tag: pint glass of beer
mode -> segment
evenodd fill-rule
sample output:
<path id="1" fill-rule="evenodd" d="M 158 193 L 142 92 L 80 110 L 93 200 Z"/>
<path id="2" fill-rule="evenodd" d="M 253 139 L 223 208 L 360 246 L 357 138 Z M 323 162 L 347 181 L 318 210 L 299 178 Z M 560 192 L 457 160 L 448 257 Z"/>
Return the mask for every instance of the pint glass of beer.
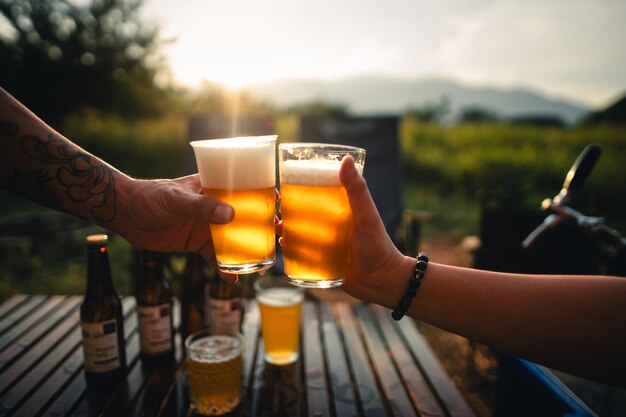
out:
<path id="1" fill-rule="evenodd" d="M 341 286 L 346 275 L 349 258 L 348 244 L 352 226 L 352 215 L 346 192 L 339 179 L 339 169 L 345 156 L 351 155 L 355 161 L 358 171 L 362 174 L 365 158 L 365 149 L 340 145 L 309 143 L 284 143 L 279 146 L 280 187 L 281 191 L 281 212 L 283 228 L 283 249 L 285 273 L 289 282 L 297 286 L 323 288 Z"/>
<path id="2" fill-rule="evenodd" d="M 256 297 L 259 307 L 261 318 L 261 331 L 265 348 L 265 361 L 277 365 L 285 365 L 297 361 L 299 357 L 300 321 L 302 303 L 304 298 L 304 290 L 289 284 L 282 277 L 272 276 L 266 276 L 257 280 L 254 285 Z"/>
<path id="3" fill-rule="evenodd" d="M 226 335 L 211 335 L 206 331 L 200 331 L 189 336 L 185 342 L 186 364 L 190 394 L 190 405 L 197 413 L 208 416 L 224 414 L 232 410 L 240 403 L 242 382 L 242 366 L 243 338 L 241 334 L 232 336 Z"/>
<path id="4" fill-rule="evenodd" d="M 194 152 L 204 194 L 225 202 L 234 207 L 235 218 L 228 224 L 211 224 L 210 228 L 218 267 L 221 271 L 238 274 L 245 274 L 265 270 L 275 263 L 275 233 L 274 218 L 275 210 L 276 156 L 276 135 L 272 136 L 244 137 L 222 139 L 213 139 L 190 142 Z"/>

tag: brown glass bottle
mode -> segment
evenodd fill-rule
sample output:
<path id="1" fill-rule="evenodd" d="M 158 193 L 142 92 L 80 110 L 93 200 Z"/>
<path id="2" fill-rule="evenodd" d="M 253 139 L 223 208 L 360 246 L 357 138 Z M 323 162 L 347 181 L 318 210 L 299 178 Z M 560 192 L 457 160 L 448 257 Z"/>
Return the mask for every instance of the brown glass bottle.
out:
<path id="1" fill-rule="evenodd" d="M 112 381 L 124 377 L 126 370 L 126 361 L 122 306 L 121 301 L 113 286 L 108 259 L 108 236 L 103 234 L 96 234 L 86 237 L 87 255 L 87 286 L 83 302 L 80 308 L 80 316 L 82 329 L 85 375 L 88 383 Z"/>
<path id="2" fill-rule="evenodd" d="M 214 271 L 211 276 L 209 285 L 206 294 L 206 311 L 205 318 L 210 334 L 222 334 L 231 335 L 240 333 L 243 316 L 242 290 L 239 283 L 229 283 L 225 281 Z"/>
<path id="3" fill-rule="evenodd" d="M 173 299 L 171 287 L 165 279 L 161 253 L 143 250 L 141 254 L 141 266 L 135 295 L 137 306 L 137 315 L 140 340 L 140 348 L 142 359 L 149 362 L 160 362 L 172 360 L 174 356 Z"/>
<path id="4" fill-rule="evenodd" d="M 185 268 L 181 277 L 180 288 L 181 320 L 181 334 L 185 337 L 196 331 L 206 329 L 204 320 L 205 310 L 204 301 L 205 287 L 207 284 L 207 278 L 205 270 L 205 261 L 200 255 L 193 253 L 186 254 L 186 261 Z"/>

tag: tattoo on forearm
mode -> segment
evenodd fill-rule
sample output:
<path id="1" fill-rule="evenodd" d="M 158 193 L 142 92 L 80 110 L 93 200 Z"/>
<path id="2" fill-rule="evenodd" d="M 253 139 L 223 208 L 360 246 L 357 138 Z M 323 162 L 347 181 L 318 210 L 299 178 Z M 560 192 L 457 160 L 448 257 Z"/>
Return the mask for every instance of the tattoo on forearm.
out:
<path id="1" fill-rule="evenodd" d="M 18 127 L 17 123 L 0 120 L 0 136 L 6 136 L 4 137 L 12 136 L 16 135 L 18 131 Z"/>
<path id="2" fill-rule="evenodd" d="M 62 196 L 57 195 L 50 187 L 50 183 L 54 180 L 48 172 L 38 169 L 27 171 L 16 169 L 14 173 L 5 180 L 2 186 L 9 190 L 27 197 L 48 206 L 67 211 L 62 202 L 68 200 L 82 205 L 88 209 L 95 220 L 105 223 L 111 222 L 116 217 L 116 196 L 113 170 L 107 166 L 72 144 L 64 141 L 52 132 L 45 140 L 33 135 L 26 135 L 20 139 L 20 149 L 31 159 L 50 165 L 58 165 L 55 174 L 56 180 L 65 190 L 66 194 Z"/>

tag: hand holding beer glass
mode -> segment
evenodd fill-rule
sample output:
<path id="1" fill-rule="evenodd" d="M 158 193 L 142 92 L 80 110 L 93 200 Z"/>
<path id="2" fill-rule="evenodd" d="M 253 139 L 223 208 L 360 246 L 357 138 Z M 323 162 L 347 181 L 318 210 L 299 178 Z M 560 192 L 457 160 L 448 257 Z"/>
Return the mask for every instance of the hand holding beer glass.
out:
<path id="1" fill-rule="evenodd" d="M 365 158 L 365 150 L 357 147 L 327 144 L 305 143 L 284 143 L 279 145 L 279 156 L 281 199 L 281 213 L 283 229 L 283 249 L 285 273 L 289 282 L 298 286 L 318 288 L 327 288 L 341 286 L 346 276 L 349 258 L 349 240 L 352 227 L 352 215 L 347 194 L 339 179 L 339 171 L 344 157 L 350 154 L 353 158 L 358 171 L 362 174 Z"/>
<path id="2" fill-rule="evenodd" d="M 223 139 L 213 139 L 190 142 L 194 152 L 204 194 L 225 202 L 234 207 L 235 218 L 228 224 L 210 224 L 211 232 L 218 268 L 225 273 L 244 274 L 266 270 L 275 263 L 275 228 L 274 224 L 275 204 L 276 140 L 277 136 L 242 137 Z"/>

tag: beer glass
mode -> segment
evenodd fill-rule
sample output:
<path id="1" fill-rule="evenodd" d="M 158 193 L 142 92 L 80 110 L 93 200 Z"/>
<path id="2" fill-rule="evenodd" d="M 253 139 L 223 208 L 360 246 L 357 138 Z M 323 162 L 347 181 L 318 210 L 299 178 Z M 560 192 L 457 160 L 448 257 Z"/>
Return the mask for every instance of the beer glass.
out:
<path id="1" fill-rule="evenodd" d="M 241 402 L 242 373 L 243 337 L 239 334 L 233 336 L 225 335 L 211 335 L 206 331 L 200 331 L 189 336 L 185 341 L 186 363 L 190 395 L 190 405 L 198 413 L 209 416 L 224 414 L 232 410 Z"/>
<path id="2" fill-rule="evenodd" d="M 276 136 L 244 137 L 195 141 L 190 142 L 194 152 L 204 194 L 225 202 L 234 207 L 235 218 L 229 224 L 211 224 L 210 228 L 218 267 L 221 271 L 238 274 L 244 274 L 266 270 L 275 263 L 275 228 L 274 224 L 276 172 Z"/>
<path id="3" fill-rule="evenodd" d="M 275 276 L 267 276 L 257 280 L 254 285 L 256 297 L 259 307 L 261 318 L 261 330 L 265 348 L 265 360 L 270 363 L 278 365 L 284 365 L 292 363 L 298 360 L 299 354 L 300 322 L 301 308 L 304 297 L 304 290 L 289 284 L 282 278 Z"/>
<path id="4" fill-rule="evenodd" d="M 279 145 L 279 157 L 281 200 L 280 208 L 283 228 L 283 249 L 285 273 L 289 282 L 298 286 L 320 288 L 327 288 L 341 286 L 346 275 L 349 258 L 348 244 L 352 226 L 352 214 L 346 192 L 339 179 L 339 170 L 345 156 L 350 155 L 354 158 L 358 172 L 362 175 L 365 158 L 365 150 L 355 147 L 329 144 L 307 143 L 284 143 Z"/>

